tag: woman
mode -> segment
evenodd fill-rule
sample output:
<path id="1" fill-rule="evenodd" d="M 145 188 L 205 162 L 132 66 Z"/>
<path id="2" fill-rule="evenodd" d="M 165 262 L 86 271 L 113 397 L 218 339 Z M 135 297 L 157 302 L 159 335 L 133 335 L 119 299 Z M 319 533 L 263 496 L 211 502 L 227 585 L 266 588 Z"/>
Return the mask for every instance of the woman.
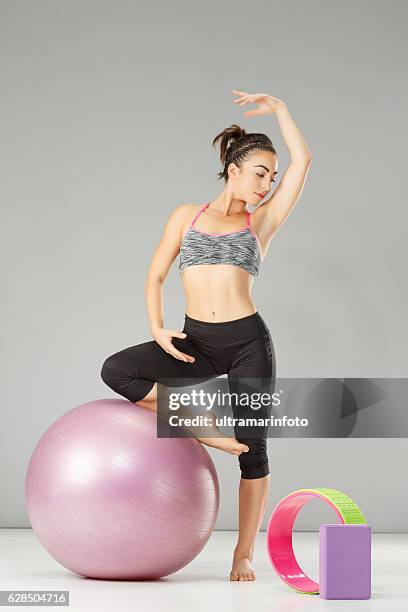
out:
<path id="1" fill-rule="evenodd" d="M 151 334 L 154 340 L 127 348 L 106 358 L 100 375 L 109 387 L 138 405 L 157 411 L 157 383 L 162 379 L 199 377 L 207 380 L 227 373 L 230 391 L 239 390 L 246 379 L 266 380 L 274 387 L 276 374 L 275 353 L 269 331 L 251 298 L 251 289 L 260 264 L 265 258 L 270 242 L 299 199 L 311 161 L 311 154 L 285 103 L 280 99 L 263 93 L 253 94 L 232 90 L 239 97 L 233 101 L 241 106 L 254 102 L 258 108 L 245 112 L 244 116 L 275 114 L 291 157 L 291 161 L 273 194 L 250 214 L 246 209 L 246 204 L 257 205 L 269 192 L 277 174 L 278 161 L 276 152 L 269 138 L 262 133 L 248 133 L 235 124 L 221 132 L 213 141 L 213 146 L 220 140 L 220 158 L 224 169 L 218 174 L 225 182 L 223 191 L 212 201 L 201 206 L 189 204 L 177 207 L 170 216 L 152 260 L 145 287 Z M 255 539 L 261 524 L 269 492 L 269 470 L 265 435 L 254 437 L 239 435 L 240 429 L 234 428 L 235 436 L 196 437 L 199 442 L 238 456 L 241 473 L 239 489 L 239 537 L 234 550 L 230 580 L 255 580 L 255 573 L 251 565 Z M 162 287 L 170 267 L 179 252 L 181 257 L 179 266 L 185 297 L 185 324 L 182 332 L 164 328 L 162 310 Z M 235 405 L 234 416 L 240 413 Z"/>

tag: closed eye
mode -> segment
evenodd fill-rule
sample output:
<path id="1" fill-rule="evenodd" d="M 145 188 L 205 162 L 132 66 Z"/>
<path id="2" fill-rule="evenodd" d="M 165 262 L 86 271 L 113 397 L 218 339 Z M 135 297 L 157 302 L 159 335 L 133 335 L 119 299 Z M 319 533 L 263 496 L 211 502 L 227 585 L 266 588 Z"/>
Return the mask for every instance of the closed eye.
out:
<path id="1" fill-rule="evenodd" d="M 259 176 L 262 177 L 266 176 L 258 173 L 257 173 L 255 173 Z M 273 178 L 272 181 L 272 182 L 276 182 Z"/>

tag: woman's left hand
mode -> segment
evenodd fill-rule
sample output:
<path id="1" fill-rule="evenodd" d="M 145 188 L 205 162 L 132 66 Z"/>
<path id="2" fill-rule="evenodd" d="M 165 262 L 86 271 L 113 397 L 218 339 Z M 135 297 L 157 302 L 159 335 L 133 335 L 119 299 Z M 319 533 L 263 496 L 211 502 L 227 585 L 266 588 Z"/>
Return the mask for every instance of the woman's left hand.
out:
<path id="1" fill-rule="evenodd" d="M 232 90 L 234 94 L 238 94 L 240 97 L 233 102 L 242 105 L 250 103 L 254 103 L 258 105 L 258 108 L 244 112 L 245 116 L 272 114 L 281 106 L 285 103 L 278 98 L 264 93 L 251 94 L 251 93 L 234 90 Z"/>

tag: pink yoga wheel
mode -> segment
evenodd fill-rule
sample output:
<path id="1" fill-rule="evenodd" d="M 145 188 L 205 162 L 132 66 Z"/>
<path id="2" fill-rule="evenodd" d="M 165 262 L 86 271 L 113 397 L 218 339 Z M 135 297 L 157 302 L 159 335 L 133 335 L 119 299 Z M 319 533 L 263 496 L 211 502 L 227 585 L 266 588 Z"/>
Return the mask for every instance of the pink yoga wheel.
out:
<path id="1" fill-rule="evenodd" d="M 277 505 L 271 514 L 267 527 L 267 550 L 271 563 L 277 574 L 288 586 L 300 592 L 312 594 L 319 594 L 319 584 L 307 576 L 299 566 L 294 553 L 292 537 L 294 522 L 301 508 L 309 501 L 316 498 L 320 499 L 330 506 L 336 513 L 341 524 L 365 524 L 366 520 L 360 509 L 350 497 L 338 490 L 327 488 L 317 488 L 315 489 L 301 489 L 291 493 L 282 499 Z"/>

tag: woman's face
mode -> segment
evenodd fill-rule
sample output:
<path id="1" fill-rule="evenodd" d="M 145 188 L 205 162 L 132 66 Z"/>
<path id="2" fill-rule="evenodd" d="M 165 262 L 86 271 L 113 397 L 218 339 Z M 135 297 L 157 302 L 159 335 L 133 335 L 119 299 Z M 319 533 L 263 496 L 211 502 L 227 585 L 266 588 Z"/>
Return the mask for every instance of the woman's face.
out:
<path id="1" fill-rule="evenodd" d="M 242 200 L 251 205 L 257 205 L 268 195 L 276 178 L 278 163 L 277 156 L 269 151 L 261 151 L 251 154 L 242 164 L 240 169 L 232 162 L 229 167 L 229 182 L 235 197 Z"/>

